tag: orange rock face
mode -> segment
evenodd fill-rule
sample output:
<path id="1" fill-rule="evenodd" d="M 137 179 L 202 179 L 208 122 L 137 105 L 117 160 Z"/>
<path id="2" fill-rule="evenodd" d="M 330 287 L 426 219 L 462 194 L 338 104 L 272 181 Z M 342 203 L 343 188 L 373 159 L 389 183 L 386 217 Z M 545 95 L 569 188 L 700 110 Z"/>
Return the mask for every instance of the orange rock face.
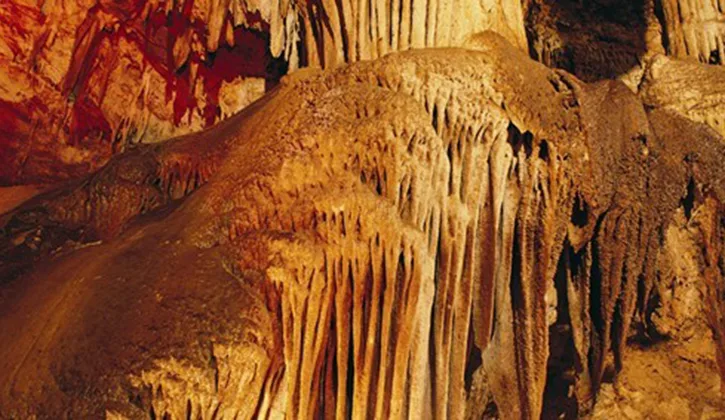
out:
<path id="1" fill-rule="evenodd" d="M 152 142 L 204 128 L 239 110 L 264 93 L 265 86 L 276 81 L 284 69 L 269 51 L 269 23 L 253 8 L 222 9 L 207 1 L 170 2 L 138 0 L 117 2 L 73 0 L 59 4 L 12 0 L 0 5 L 0 183 L 5 184 L 52 181 L 76 177 L 99 167 L 113 154 L 136 142 Z"/>
<path id="2" fill-rule="evenodd" d="M 673 400 L 679 418 L 709 411 L 721 412 L 718 364 L 723 362 L 722 238 L 725 146 L 716 132 L 665 109 L 649 109 L 623 83 L 612 81 L 589 84 L 535 62 L 490 31 L 472 40 L 479 50 L 453 48 L 410 51 L 322 71 L 299 72 L 242 112 L 204 132 L 127 151 L 94 174 L 68 186 L 37 196 L 0 219 L 0 309 L 0 403 L 12 417 L 135 418 L 421 418 L 450 419 L 481 418 L 493 413 L 505 419 L 574 418 L 594 411 L 604 418 L 620 418 L 635 407 L 651 419 Z M 683 339 L 689 325 L 696 331 L 697 352 Z M 627 389 L 649 404 L 627 405 Z M 657 334 L 672 338 L 668 348 L 655 347 Z M 611 388 L 615 374 L 627 388 Z M 640 342 L 654 347 L 642 355 Z M 683 367 L 680 356 L 694 362 Z"/>
<path id="3" fill-rule="evenodd" d="M 0 393 L 0 418 L 218 419 L 223 418 L 359 419 L 720 418 L 725 411 L 725 280 L 725 68 L 697 62 L 721 60 L 719 5 L 703 0 L 119 0 L 6 0 L 0 7 Z"/>
<path id="4" fill-rule="evenodd" d="M 472 34 L 490 27 L 503 34 L 521 50 L 526 48 L 521 5 L 517 2 L 496 0 L 481 2 L 462 0 L 460 4 L 404 1 L 360 3 L 352 1 L 226 0 L 83 0 L 53 1 L 9 0 L 0 5 L 0 185 L 43 183 L 75 178 L 99 168 L 114 154 L 137 142 L 154 142 L 206 128 L 244 108 L 276 83 L 282 74 L 302 66 L 332 67 L 348 62 L 377 58 L 389 52 L 424 47 L 462 45 Z M 454 11 L 462 7 L 469 11 L 464 16 Z"/>

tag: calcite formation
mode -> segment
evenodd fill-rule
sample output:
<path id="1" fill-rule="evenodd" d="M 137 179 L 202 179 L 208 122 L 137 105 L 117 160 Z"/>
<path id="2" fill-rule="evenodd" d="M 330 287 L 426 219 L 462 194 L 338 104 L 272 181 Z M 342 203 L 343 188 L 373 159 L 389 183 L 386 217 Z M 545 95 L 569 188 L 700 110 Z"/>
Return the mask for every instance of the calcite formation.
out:
<path id="1" fill-rule="evenodd" d="M 679 114 L 691 120 L 705 124 L 713 128 L 721 135 L 725 135 L 725 103 L 723 99 L 725 95 L 722 88 L 725 75 L 720 66 L 703 66 L 691 61 L 681 61 L 658 55 L 648 62 L 646 66 L 646 71 L 640 85 L 640 95 L 648 106 L 666 109 Z"/>
<path id="2" fill-rule="evenodd" d="M 205 128 L 236 113 L 273 87 L 282 75 L 301 66 L 331 67 L 347 62 L 377 58 L 391 51 L 425 47 L 462 45 L 470 35 L 485 29 L 494 29 L 525 50 L 526 44 L 521 3 L 499 0 L 331 1 L 323 0 L 63 0 L 6 0 L 0 6 L 0 166 L 0 185 L 31 184 L 51 184 L 85 175 L 101 167 L 111 156 L 137 143 L 152 143 Z"/>
<path id="3" fill-rule="evenodd" d="M 0 275 L 8 279 L 1 291 L 0 406 L 9 418 L 281 418 L 538 418 L 583 416 L 590 411 L 600 389 L 624 368 L 632 330 L 658 328 L 652 301 L 667 301 L 664 267 L 682 243 L 693 256 L 707 305 L 702 310 L 723 373 L 723 213 L 725 144 L 714 130 L 685 118 L 676 108 L 648 106 L 624 84 L 610 80 L 591 84 L 533 61 L 498 34 L 487 32 L 467 39 L 467 47 L 413 50 L 323 71 L 302 69 L 245 110 L 209 130 L 154 145 L 142 145 L 116 157 L 100 171 L 28 201 L 4 216 Z M 673 240 L 677 228 L 692 241 Z"/>
<path id="4" fill-rule="evenodd" d="M 7 0 L 0 5 L 0 185 L 0 248 L 0 418 L 113 418 L 117 419 L 336 418 L 532 419 L 537 418 L 717 418 L 725 416 L 725 111 L 721 4 L 704 0 L 334 0 L 87 0 L 43 1 Z"/>
<path id="5" fill-rule="evenodd" d="M 677 58 L 690 57 L 704 63 L 721 65 L 725 59 L 723 41 L 725 33 L 725 12 L 725 3 L 719 0 L 698 0 L 694 1 L 680 0 L 662 0 L 658 5 L 666 34 L 665 45 L 669 53 Z"/>
<path id="6" fill-rule="evenodd" d="M 362 0 L 137 0 L 129 1 L 83 0 L 52 1 L 6 0 L 0 7 L 0 97 L 2 125 L 0 133 L 0 185 L 51 184 L 81 176 L 100 168 L 110 157 L 137 143 L 151 143 L 206 128 L 238 112 L 272 88 L 283 74 L 301 67 L 331 68 L 345 63 L 371 59 L 411 48 L 465 46 L 480 31 L 491 29 L 548 66 L 562 68 L 587 81 L 620 77 L 631 86 L 638 85 L 644 61 L 661 52 L 677 58 L 692 57 L 706 63 L 720 63 L 723 12 L 718 1 L 602 0 L 579 1 L 523 0 Z"/>
<path id="7" fill-rule="evenodd" d="M 104 164 L 111 155 L 136 142 L 152 142 L 203 128 L 239 110 L 263 94 L 266 84 L 275 82 L 283 70 L 269 49 L 269 29 L 277 31 L 280 24 L 277 17 L 287 12 L 269 8 L 266 2 L 171 1 L 157 0 L 114 1 L 96 0 L 41 1 L 9 0 L 0 5 L 0 104 L 2 114 L 0 184 L 51 183 L 86 174 Z"/>

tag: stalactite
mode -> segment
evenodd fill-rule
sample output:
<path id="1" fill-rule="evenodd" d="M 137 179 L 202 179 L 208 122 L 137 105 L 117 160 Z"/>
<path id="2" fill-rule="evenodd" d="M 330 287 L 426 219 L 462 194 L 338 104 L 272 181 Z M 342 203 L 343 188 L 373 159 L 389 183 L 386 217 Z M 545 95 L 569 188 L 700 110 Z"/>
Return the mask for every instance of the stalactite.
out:
<path id="1" fill-rule="evenodd" d="M 322 72 L 299 72 L 285 79 L 277 90 L 239 115 L 204 133 L 129 152 L 81 183 L 18 210 L 20 219 L 46 211 L 59 227 L 93 226 L 108 235 L 99 247 L 65 255 L 43 269 L 86 282 L 87 287 L 62 287 L 59 301 L 43 300 L 41 321 L 77 304 L 83 314 L 68 317 L 69 326 L 42 338 L 43 348 L 34 348 L 36 323 L 24 333 L 22 320 L 0 317 L 0 327 L 8 326 L 16 351 L 0 349 L 0 368 L 13 365 L 12 378 L 34 378 L 47 362 L 64 387 L 46 391 L 58 401 L 74 397 L 65 390 L 111 388 L 106 396 L 115 416 L 287 417 L 296 418 L 462 418 L 489 394 L 501 418 L 539 418 L 548 407 L 544 400 L 551 387 L 567 388 L 582 414 L 590 408 L 611 361 L 614 376 L 623 367 L 631 323 L 655 289 L 659 235 L 682 205 L 689 182 L 721 199 L 725 150 L 714 133 L 665 110 L 648 110 L 625 85 L 613 81 L 589 85 L 535 63 L 492 32 L 469 40 L 478 50 L 409 51 Z M 385 3 L 360 1 L 353 5 L 336 1 L 334 23 L 348 12 L 360 18 L 346 52 L 376 57 L 395 36 L 382 31 L 391 10 Z M 416 18 L 446 19 L 455 2 L 427 2 L 423 8 L 397 9 L 404 16 L 411 11 L 411 45 L 449 39 L 440 25 L 416 26 Z M 339 29 L 305 25 L 304 51 L 323 53 L 318 43 L 345 38 Z M 109 338 L 113 331 L 83 324 L 98 313 L 130 326 L 138 309 L 146 324 Z M 36 393 L 17 403 L 8 399 L 15 386 L 40 387 L 42 383 L 11 379 L 0 396 L 19 416 L 31 413 Z M 79 352 L 105 342 L 113 360 L 99 385 L 89 379 L 105 361 L 106 353 L 86 354 L 89 363 L 77 366 Z M 140 330 L 168 330 L 169 341 L 158 344 L 145 335 L 130 345 L 135 357 L 127 364 L 126 344 Z M 71 408 L 93 417 L 102 406 L 89 397 Z M 712 285 L 717 285 L 716 253 L 707 252 Z M 73 326 L 97 339 L 77 343 Z M 316 57 L 326 66 L 346 51 Z M 331 2 L 311 2 L 307 12 L 315 14 Z M 99 263 L 82 267 L 84 255 L 99 255 Z M 553 372 L 561 357 L 566 357 L 566 373 Z M 692 199 L 687 213 L 703 207 L 701 200 Z M 107 304 L 122 289 L 119 305 Z M 197 336 L 183 342 L 188 327 Z"/>
<path id="2" fill-rule="evenodd" d="M 411 48 L 461 46 L 471 36 L 483 30 L 496 30 L 522 50 L 526 44 L 521 5 L 499 0 L 484 4 L 465 3 L 459 7 L 466 7 L 467 13 L 463 15 L 456 14 L 457 7 L 454 0 L 396 0 L 392 1 L 372 0 L 343 1 L 317 0 L 308 3 L 307 12 L 303 12 L 303 20 L 306 27 L 306 46 L 303 60 L 329 69 L 342 63 L 379 58 L 393 51 L 403 51 Z M 311 29 L 313 24 L 319 27 L 315 30 Z"/>
<path id="3" fill-rule="evenodd" d="M 693 1 L 671 0 L 662 0 L 661 4 L 663 28 L 666 34 L 668 52 L 675 57 L 693 57 L 703 63 L 722 64 L 723 52 L 723 29 L 720 22 L 723 17 L 724 4 L 719 0 L 703 0 Z"/>

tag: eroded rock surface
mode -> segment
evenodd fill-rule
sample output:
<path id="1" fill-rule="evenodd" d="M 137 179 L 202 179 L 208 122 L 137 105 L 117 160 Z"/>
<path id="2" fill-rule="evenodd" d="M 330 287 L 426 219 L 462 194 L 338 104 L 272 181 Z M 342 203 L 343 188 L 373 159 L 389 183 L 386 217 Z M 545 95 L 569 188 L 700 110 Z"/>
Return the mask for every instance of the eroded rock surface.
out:
<path id="1" fill-rule="evenodd" d="M 665 45 L 669 53 L 675 57 L 682 58 L 689 57 L 704 63 L 722 65 L 725 57 L 723 48 L 723 35 L 725 35 L 725 3 L 719 0 L 662 0 L 657 3 L 666 36 Z"/>
<path id="2" fill-rule="evenodd" d="M 533 61 L 496 33 L 484 33 L 467 41 L 476 51 L 455 48 L 406 51 L 325 71 L 301 70 L 236 117 L 197 134 L 120 155 L 98 173 L 38 197 L 4 216 L 0 273 L 0 405 L 8 416 L 145 418 L 571 418 L 589 413 L 598 396 L 610 394 L 612 377 L 627 379 L 632 332 L 667 334 L 656 319 L 689 304 L 670 293 L 677 243 L 693 253 L 703 309 L 694 319 L 711 348 L 699 369 L 716 379 L 724 371 L 722 249 L 725 144 L 717 133 L 666 108 L 649 108 L 623 83 L 605 80 L 591 85 Z M 706 407 L 716 413 L 725 409 L 716 397 Z"/>
<path id="3" fill-rule="evenodd" d="M 510 0 L 419 0 L 415 1 L 287 0 L 77 0 L 55 1 L 6 0 L 0 8 L 0 185 L 51 183 L 81 177 L 103 166 L 111 156 L 136 143 L 152 143 L 206 128 L 238 112 L 273 87 L 285 72 L 302 67 L 331 67 L 348 62 L 378 58 L 389 52 L 414 48 L 462 45 L 471 34 L 494 28 L 523 50 L 526 45 L 521 2 Z"/>
<path id="4" fill-rule="evenodd" d="M 723 115 L 725 108 L 723 85 L 725 78 L 725 72 L 721 66 L 707 65 L 701 65 L 694 62 L 676 60 L 661 56 L 656 56 L 648 64 L 646 72 L 640 86 L 640 94 L 647 105 L 653 107 L 671 110 L 691 120 L 709 125 L 721 134 L 725 135 L 725 123 Z"/>

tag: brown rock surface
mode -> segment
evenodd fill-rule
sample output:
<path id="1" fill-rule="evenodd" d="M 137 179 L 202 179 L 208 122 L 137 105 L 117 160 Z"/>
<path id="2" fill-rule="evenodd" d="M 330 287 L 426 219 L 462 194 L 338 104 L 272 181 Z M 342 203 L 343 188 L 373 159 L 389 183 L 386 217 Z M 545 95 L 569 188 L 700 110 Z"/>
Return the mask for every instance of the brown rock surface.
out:
<path id="1" fill-rule="evenodd" d="M 725 33 L 725 4 L 720 0 L 661 0 L 658 4 L 665 34 L 665 45 L 669 54 L 679 58 L 690 57 L 703 63 L 718 64 L 723 64 L 724 53 L 723 40 Z"/>
<path id="2" fill-rule="evenodd" d="M 661 269 L 672 255 L 669 229 L 682 229 L 693 241 L 675 240 L 702 263 L 709 309 L 721 305 L 720 226 L 723 214 L 725 145 L 715 132 L 664 109 L 648 111 L 625 85 L 609 80 L 590 85 L 532 61 L 499 36 L 488 32 L 468 41 L 478 50 L 448 49 L 409 51 L 326 71 L 300 71 L 246 110 L 205 132 L 127 151 L 95 174 L 35 198 L 4 216 L 0 261 L 0 329 L 5 344 L 0 350 L 0 406 L 8 417 L 220 418 L 241 417 L 463 418 L 495 413 L 504 419 L 586 415 L 601 388 L 606 411 L 612 372 L 628 384 L 643 365 L 627 362 L 641 350 L 626 352 L 633 331 L 657 329 L 652 302 L 661 300 L 660 313 L 679 304 L 665 295 L 672 278 Z M 716 339 L 697 361 L 699 372 L 717 378 Z M 720 333 L 718 311 L 704 311 L 715 335 Z M 709 410 L 722 410 L 716 399 L 703 396 Z M 705 402 L 689 408 L 704 413 Z"/>
<path id="3" fill-rule="evenodd" d="M 725 152 L 722 93 L 725 71 L 721 64 L 721 6 L 709 1 L 531 0 L 364 0 L 122 0 L 5 1 L 0 8 L 0 282 L 0 418 L 507 418 L 725 418 Z"/>
<path id="4" fill-rule="evenodd" d="M 524 50 L 526 44 L 521 5 L 513 0 L 421 0 L 417 1 L 287 0 L 42 0 L 5 0 L 0 7 L 0 185 L 55 182 L 83 176 L 104 165 L 111 156 L 136 143 L 152 143 L 182 134 L 198 131 L 236 113 L 272 87 L 287 70 L 304 66 L 332 67 L 342 63 L 380 57 L 390 51 L 463 44 L 470 35 L 486 29 L 495 29 Z"/>
<path id="5" fill-rule="evenodd" d="M 725 135 L 725 89 L 725 70 L 722 66 L 703 65 L 690 61 L 681 61 L 658 55 L 647 63 L 647 70 L 640 85 L 640 95 L 648 106 L 671 110 L 689 119 L 706 124 L 718 131 L 721 135 Z"/>

